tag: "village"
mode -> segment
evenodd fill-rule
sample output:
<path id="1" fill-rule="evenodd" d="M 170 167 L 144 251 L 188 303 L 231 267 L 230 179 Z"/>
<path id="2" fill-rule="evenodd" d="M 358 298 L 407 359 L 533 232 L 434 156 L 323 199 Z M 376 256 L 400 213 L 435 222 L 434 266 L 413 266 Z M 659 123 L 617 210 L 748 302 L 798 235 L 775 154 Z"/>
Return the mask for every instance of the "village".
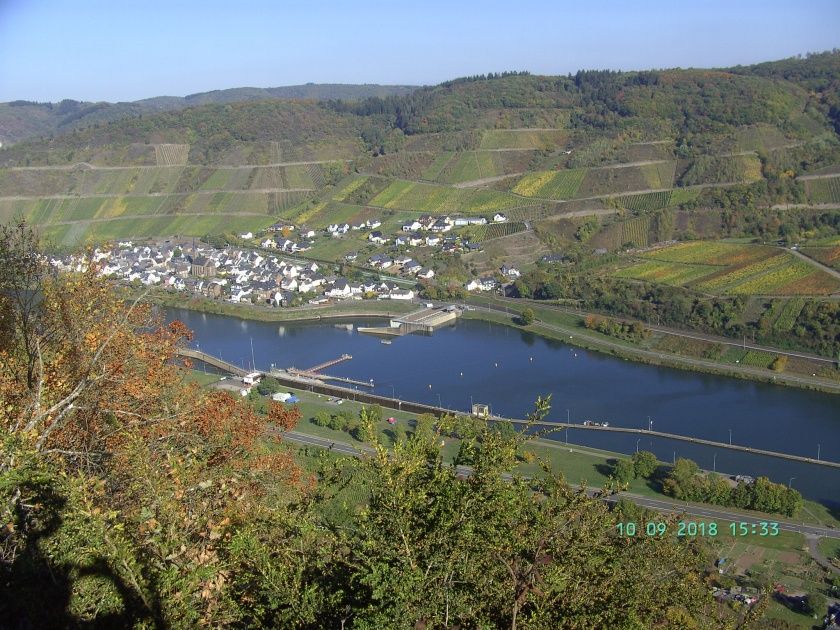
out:
<path id="1" fill-rule="evenodd" d="M 458 235 L 443 235 L 456 227 L 488 224 L 485 217 L 453 218 L 424 215 L 403 225 L 399 234 L 387 236 L 377 229 L 381 224 L 377 219 L 354 225 L 329 225 L 322 233 L 288 224 L 275 224 L 260 234 L 246 233 L 238 235 L 241 244 L 218 247 L 197 240 L 174 239 L 137 243 L 127 240 L 93 250 L 92 257 L 102 274 L 124 283 L 158 287 L 230 302 L 287 307 L 324 304 L 347 299 L 413 300 L 419 296 L 419 291 L 436 277 L 434 269 L 423 265 L 410 255 L 411 248 L 419 247 L 450 254 L 477 250 L 481 247 Z M 341 238 L 350 231 L 367 231 L 366 241 L 377 247 L 375 252 L 360 261 L 357 252 L 347 253 L 342 259 L 353 270 L 345 276 L 336 273 L 340 265 L 309 260 L 301 256 L 319 238 Z M 494 291 L 520 276 L 520 270 L 504 264 L 495 275 L 470 279 L 463 287 L 470 292 Z M 65 271 L 81 269 L 86 262 L 75 255 L 51 258 L 54 267 Z M 493 222 L 506 222 L 505 215 L 496 213 Z"/>

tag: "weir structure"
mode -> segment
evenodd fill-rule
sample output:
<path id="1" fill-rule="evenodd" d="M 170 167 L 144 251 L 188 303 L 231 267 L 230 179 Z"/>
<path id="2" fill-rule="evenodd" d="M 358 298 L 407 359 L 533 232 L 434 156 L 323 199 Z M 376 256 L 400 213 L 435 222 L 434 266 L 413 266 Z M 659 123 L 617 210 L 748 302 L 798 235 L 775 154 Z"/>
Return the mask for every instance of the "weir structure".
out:
<path id="1" fill-rule="evenodd" d="M 418 332 L 429 334 L 435 330 L 456 320 L 460 315 L 460 309 L 454 306 L 445 306 L 434 308 L 428 307 L 399 317 L 391 318 L 389 327 L 358 327 L 357 331 L 365 333 L 388 336 L 398 336 Z"/>

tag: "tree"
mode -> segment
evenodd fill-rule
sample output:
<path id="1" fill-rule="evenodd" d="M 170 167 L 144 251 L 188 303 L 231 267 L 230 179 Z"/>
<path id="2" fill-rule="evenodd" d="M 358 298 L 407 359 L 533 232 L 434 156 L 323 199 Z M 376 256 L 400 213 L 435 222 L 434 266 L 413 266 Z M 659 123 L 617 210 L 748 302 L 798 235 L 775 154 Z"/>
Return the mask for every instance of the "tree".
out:
<path id="1" fill-rule="evenodd" d="M 0 275 L 0 310 L 4 332 L 0 345 L 0 518 L 0 578 L 4 588 L 0 616 L 10 624 L 35 627 L 78 626 L 96 622 L 120 626 L 216 625 L 236 617 L 236 604 L 227 596 L 229 571 L 241 561 L 228 542 L 234 532 L 254 526 L 266 512 L 268 496 L 298 495 L 300 470 L 282 449 L 266 448 L 266 419 L 226 392 L 204 392 L 188 382 L 174 352 L 191 334 L 178 322 L 164 323 L 139 301 L 126 301 L 101 277 L 91 259 L 82 257 L 86 272 L 54 276 L 40 253 L 35 235 L 22 223 L 15 233 L 3 232 L 0 244 L 1 267 L 26 270 L 32 301 L 19 300 L 20 279 Z"/>
<path id="2" fill-rule="evenodd" d="M 282 385 L 273 377 L 269 376 L 261 379 L 256 388 L 259 393 L 264 396 L 270 395 L 278 392 L 283 389 Z"/>
<path id="3" fill-rule="evenodd" d="M 521 313 L 520 317 L 520 321 L 523 326 L 527 326 L 532 324 L 535 320 L 535 314 L 532 308 L 525 308 Z"/>
<path id="4" fill-rule="evenodd" d="M 634 465 L 630 460 L 624 459 L 619 459 L 616 463 L 613 468 L 612 476 L 620 483 L 625 485 L 632 481 L 635 476 Z"/>
<path id="5" fill-rule="evenodd" d="M 658 461 L 655 455 L 649 451 L 640 451 L 633 454 L 632 459 L 635 476 L 643 478 L 650 478 L 657 469 L 658 467 Z"/>
<path id="6" fill-rule="evenodd" d="M 782 372 L 785 370 L 788 360 L 787 356 L 782 355 L 776 357 L 771 364 L 770 369 L 776 372 Z"/>
<path id="7" fill-rule="evenodd" d="M 804 601 L 804 607 L 806 612 L 817 617 L 824 615 L 827 609 L 827 601 L 825 596 L 821 592 L 813 591 L 807 594 Z"/>
<path id="8" fill-rule="evenodd" d="M 654 627 L 676 617 L 691 618 L 707 598 L 697 572 L 703 557 L 695 541 L 653 537 L 622 538 L 614 535 L 614 517 L 600 500 L 589 498 L 583 490 L 573 490 L 554 474 L 526 480 L 513 473 L 517 453 L 529 438 L 523 432 L 507 438 L 486 426 L 476 439 L 466 440 L 460 445 L 473 470 L 467 482 L 458 479 L 458 472 L 443 460 L 439 442 L 454 429 L 454 418 L 441 418 L 430 432 L 419 433 L 389 450 L 374 440 L 375 454 L 352 462 L 353 476 L 363 478 L 372 495 L 354 527 L 344 529 L 341 548 L 347 551 L 331 570 L 356 586 L 321 619 L 324 626 L 339 626 L 342 618 L 351 618 L 358 627 L 605 627 L 625 625 L 629 617 L 636 627 Z M 546 411 L 545 403 L 539 403 L 534 422 Z M 667 579 L 669 589 L 656 587 Z"/>

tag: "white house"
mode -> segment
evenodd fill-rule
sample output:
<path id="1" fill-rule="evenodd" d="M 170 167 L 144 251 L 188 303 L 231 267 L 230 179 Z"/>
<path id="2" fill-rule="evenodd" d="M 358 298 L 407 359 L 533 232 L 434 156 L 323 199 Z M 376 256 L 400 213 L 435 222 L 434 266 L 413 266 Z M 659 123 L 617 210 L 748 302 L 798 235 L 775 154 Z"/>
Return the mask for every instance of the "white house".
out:
<path id="1" fill-rule="evenodd" d="M 334 284 L 325 294 L 330 297 L 337 298 L 343 298 L 348 297 L 353 293 L 347 280 L 341 278 L 334 283 Z"/>
<path id="2" fill-rule="evenodd" d="M 500 213 L 496 213 L 493 218 L 493 222 L 498 223 L 506 222 L 508 220 L 505 214 Z"/>
<path id="3" fill-rule="evenodd" d="M 431 235 L 426 237 L 425 241 L 427 246 L 434 246 L 439 244 L 440 242 L 440 237 L 433 235 Z"/>
<path id="4" fill-rule="evenodd" d="M 243 233 L 239 235 L 241 239 L 253 239 L 254 236 L 252 232 L 248 231 L 250 232 Z"/>
<path id="5" fill-rule="evenodd" d="M 519 278 L 521 276 L 521 272 L 514 267 L 505 265 L 501 267 L 500 271 L 502 275 L 508 278 L 513 279 Z"/>
<path id="6" fill-rule="evenodd" d="M 414 291 L 410 289 L 406 290 L 399 289 L 395 289 L 389 293 L 388 297 L 393 300 L 410 300 L 414 299 L 415 295 Z"/>
<path id="7" fill-rule="evenodd" d="M 413 232 L 422 228 L 423 227 L 418 221 L 414 220 L 413 221 L 404 223 L 402 226 L 402 232 Z"/>
<path id="8" fill-rule="evenodd" d="M 430 279 L 434 277 L 435 273 L 431 268 L 422 268 L 417 274 L 418 278 L 426 279 Z"/>
<path id="9" fill-rule="evenodd" d="M 374 231 L 369 234 L 368 238 L 371 242 L 382 245 L 388 242 L 388 238 L 384 237 L 381 231 Z"/>

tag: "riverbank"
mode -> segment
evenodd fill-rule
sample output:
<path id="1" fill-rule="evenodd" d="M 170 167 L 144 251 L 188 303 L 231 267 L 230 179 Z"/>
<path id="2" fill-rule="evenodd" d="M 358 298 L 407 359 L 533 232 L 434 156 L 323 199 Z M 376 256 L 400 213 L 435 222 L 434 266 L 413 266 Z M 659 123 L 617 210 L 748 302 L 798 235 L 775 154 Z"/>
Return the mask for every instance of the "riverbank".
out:
<path id="1" fill-rule="evenodd" d="M 465 318 L 493 322 L 578 347 L 645 364 L 679 369 L 693 372 L 720 375 L 775 385 L 790 386 L 826 393 L 840 394 L 840 371 L 834 367 L 813 366 L 828 376 L 812 375 L 803 370 L 808 364 L 800 362 L 795 365 L 800 371 L 796 373 L 781 372 L 728 362 L 697 358 L 646 347 L 631 341 L 605 335 L 586 328 L 584 323 L 587 313 L 578 315 L 540 306 L 531 302 L 521 304 L 511 304 L 510 300 L 496 301 L 486 298 L 474 298 L 467 302 L 475 308 L 464 313 Z M 520 323 L 520 315 L 528 307 L 535 313 L 535 322 L 526 326 Z"/>
<path id="2" fill-rule="evenodd" d="M 735 363 L 703 359 L 642 347 L 630 341 L 608 336 L 586 328 L 584 324 L 585 314 L 577 315 L 554 310 L 531 303 L 513 304 L 508 301 L 495 301 L 488 298 L 472 298 L 467 302 L 475 308 L 463 313 L 463 317 L 500 324 L 537 335 L 541 337 L 643 364 L 679 369 L 699 373 L 719 375 L 781 386 L 789 386 L 826 393 L 840 394 L 840 371 L 832 367 L 822 369 L 836 378 L 813 376 L 805 372 L 779 372 Z M 245 304 L 236 304 L 203 298 L 192 298 L 185 301 L 182 294 L 154 289 L 147 293 L 145 300 L 156 305 L 234 317 L 241 319 L 268 322 L 304 322 L 351 318 L 387 318 L 408 313 L 421 307 L 421 303 L 368 300 L 344 302 L 322 306 L 291 308 L 278 308 Z M 525 327 L 519 323 L 519 317 L 525 308 L 531 308 L 536 316 L 535 322 Z M 803 368 L 805 363 L 800 362 L 795 365 Z"/>

